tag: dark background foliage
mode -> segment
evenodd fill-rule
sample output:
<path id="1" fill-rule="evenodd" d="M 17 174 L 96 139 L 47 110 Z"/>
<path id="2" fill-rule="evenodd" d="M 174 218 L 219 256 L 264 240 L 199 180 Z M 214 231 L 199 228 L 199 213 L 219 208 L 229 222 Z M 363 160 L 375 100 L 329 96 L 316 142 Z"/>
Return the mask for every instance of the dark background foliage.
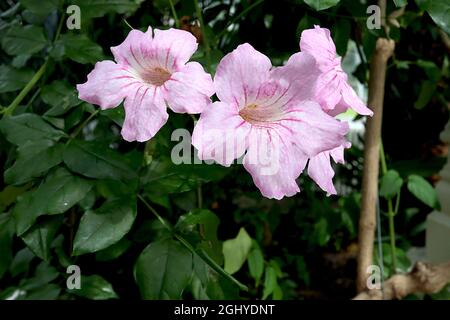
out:
<path id="1" fill-rule="evenodd" d="M 265 299 L 348 299 L 354 295 L 362 156 L 362 134 L 355 131 L 352 148 L 346 151 L 346 164 L 336 168 L 335 182 L 340 195 L 328 197 L 304 175 L 298 180 L 303 192 L 294 197 L 276 201 L 263 198 L 244 169 L 238 165 L 227 168 L 211 165 L 175 165 L 170 161 L 172 131 L 177 128 L 193 128 L 193 118 L 171 113 L 168 124 L 148 143 L 129 143 L 122 140 L 119 133 L 123 118 L 123 107 L 105 111 L 79 100 L 74 85 L 84 82 L 96 61 L 112 58 L 109 48 L 123 41 L 130 29 L 167 28 L 175 25 L 170 1 L 119 0 L 115 1 L 9 0 L 0 2 L 0 100 L 2 116 L 0 123 L 0 162 L 3 169 L 0 192 L 0 297 L 4 299 L 61 299 L 158 298 L 215 299 L 222 298 Z M 424 246 L 424 223 L 427 214 L 439 205 L 432 187 L 445 161 L 447 149 L 438 138 L 448 119 L 449 81 L 448 54 L 440 32 L 450 32 L 447 0 L 398 0 L 388 2 L 388 15 L 406 5 L 405 11 L 390 27 L 389 36 L 397 42 L 395 55 L 389 64 L 383 122 L 383 140 L 388 170 L 380 180 L 380 198 L 383 258 L 387 278 L 392 262 L 386 213 L 388 202 L 401 197 L 396 215 L 397 269 L 404 272 L 412 265 L 406 253 L 412 246 Z M 298 0 L 264 1 L 260 0 L 198 1 L 206 28 L 199 27 L 196 0 L 172 1 L 181 27 L 192 32 L 201 43 L 194 57 L 213 73 L 221 58 L 241 43 L 248 42 L 271 58 L 274 65 L 279 65 L 298 50 L 301 31 L 316 24 L 330 29 L 338 51 L 353 74 L 352 82 L 365 93 L 369 74 L 367 62 L 373 53 L 376 38 L 385 31 L 367 29 L 367 8 L 373 1 L 333 0 L 328 1 Z M 68 30 L 66 9 L 71 3 L 81 7 L 81 30 Z M 81 270 L 81 290 L 69 290 L 66 285 L 68 265 L 78 265 Z M 350 114 L 356 127 L 362 127 L 363 120 Z"/>

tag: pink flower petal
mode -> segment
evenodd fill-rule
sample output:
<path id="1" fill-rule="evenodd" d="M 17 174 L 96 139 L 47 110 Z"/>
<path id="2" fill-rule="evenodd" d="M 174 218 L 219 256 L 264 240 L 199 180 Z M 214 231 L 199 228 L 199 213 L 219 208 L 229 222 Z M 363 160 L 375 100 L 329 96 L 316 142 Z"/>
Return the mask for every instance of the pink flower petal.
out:
<path id="1" fill-rule="evenodd" d="M 330 151 L 325 151 L 313 157 L 309 160 L 308 169 L 308 174 L 319 186 L 323 190 L 327 192 L 327 196 L 337 193 L 332 180 L 334 173 L 330 161 Z"/>
<path id="2" fill-rule="evenodd" d="M 330 150 L 330 154 L 333 159 L 336 163 L 340 163 L 343 164 L 345 163 L 344 154 L 344 150 L 351 147 L 351 143 L 349 142 L 345 142 L 344 144 L 334 149 Z"/>
<path id="3" fill-rule="evenodd" d="M 197 49 L 198 45 L 194 36 L 186 31 L 172 28 L 167 30 L 161 30 L 155 29 L 154 33 L 155 33 L 152 45 L 153 53 L 152 51 L 152 56 L 156 58 L 159 62 L 161 66 L 165 66 L 169 71 L 176 71 L 188 61 Z"/>
<path id="4" fill-rule="evenodd" d="M 342 145 L 328 151 L 325 151 L 310 159 L 308 165 L 308 174 L 319 186 L 323 190 L 327 192 L 327 196 L 337 193 L 332 180 L 335 174 L 333 169 L 331 165 L 331 161 L 330 157 L 333 158 L 334 162 L 343 164 L 345 163 L 344 156 L 344 148 L 351 148 L 351 143 L 346 141 Z"/>
<path id="5" fill-rule="evenodd" d="M 312 157 L 324 151 L 333 149 L 341 145 L 345 142 L 344 136 L 348 133 L 349 127 L 347 123 L 339 121 L 325 113 L 317 103 L 312 101 L 299 102 L 292 105 L 287 109 L 285 114 L 280 122 L 283 130 L 290 132 L 289 136 L 287 132 L 282 135 L 290 138 L 292 142 L 299 146 L 303 153 Z"/>
<path id="6" fill-rule="evenodd" d="M 171 79 L 166 82 L 164 86 L 166 89 L 166 100 L 169 106 L 174 112 L 181 113 L 201 113 L 211 102 L 210 98 L 214 93 L 213 85 L 211 75 L 205 72 L 202 66 L 196 62 L 189 62 L 178 72 L 172 74 Z"/>
<path id="7" fill-rule="evenodd" d="M 243 155 L 247 147 L 247 137 L 252 127 L 240 117 L 235 106 L 221 102 L 215 102 L 207 107 L 200 117 L 194 129 L 192 137 L 192 143 L 198 151 L 199 160 L 214 160 L 224 166 L 230 166 L 233 161 Z"/>
<path id="8" fill-rule="evenodd" d="M 239 46 L 220 61 L 214 79 L 214 84 L 217 95 L 221 101 L 233 104 L 241 108 L 254 101 L 257 97 L 258 91 L 262 84 L 266 82 L 268 78 L 270 70 L 272 66 L 269 58 L 256 50 L 250 44 L 246 43 Z"/>
<path id="9" fill-rule="evenodd" d="M 329 30 L 315 25 L 315 28 L 303 31 L 300 40 L 300 50 L 314 56 L 323 74 L 319 76 L 315 90 L 315 95 L 317 100 L 324 110 L 330 114 L 336 115 L 349 108 L 351 108 L 358 113 L 362 115 L 373 115 L 372 111 L 367 108 L 348 83 L 346 75 L 341 66 L 341 58 L 337 56 L 336 49 Z"/>
<path id="10" fill-rule="evenodd" d="M 296 181 L 305 166 L 307 161 L 307 156 L 302 153 L 296 146 L 290 143 L 285 143 L 280 140 L 273 131 L 266 129 L 255 129 L 252 132 L 248 151 L 244 158 L 244 168 L 251 174 L 254 183 L 265 197 L 270 198 L 281 199 L 286 196 L 292 196 L 301 191 Z"/>
<path id="11" fill-rule="evenodd" d="M 311 54 L 317 61 L 321 69 L 324 71 L 328 70 L 330 66 L 336 57 L 336 48 L 330 34 L 329 30 L 325 28 L 321 28 L 316 25 L 314 29 L 308 29 L 303 31 L 301 35 L 300 41 L 300 45 L 301 51 Z"/>
<path id="12" fill-rule="evenodd" d="M 342 96 L 340 101 L 333 109 L 329 110 L 326 109 L 322 107 L 327 114 L 334 117 L 338 115 L 347 111 L 348 109 L 348 107 L 344 105 L 344 104 L 342 101 Z"/>
<path id="13" fill-rule="evenodd" d="M 314 90 L 315 98 L 319 103 L 325 111 L 333 110 L 342 98 L 342 81 L 337 73 L 334 69 L 333 69 L 321 74 L 318 78 Z"/>
<path id="14" fill-rule="evenodd" d="M 350 108 L 352 109 L 359 114 L 364 115 L 372 116 L 373 112 L 368 108 L 365 105 L 362 101 L 357 95 L 353 89 L 348 83 L 344 83 L 343 85 L 342 92 L 342 98 L 341 103 L 343 107 Z"/>
<path id="15" fill-rule="evenodd" d="M 150 26 L 147 32 L 143 32 L 139 30 L 131 30 L 125 40 L 119 45 L 111 48 L 115 61 L 125 67 L 129 67 L 137 73 L 141 72 L 152 66 L 149 58 L 152 52 L 152 30 Z"/>
<path id="16" fill-rule="evenodd" d="M 310 100 L 314 98 L 313 90 L 314 90 L 316 79 L 320 76 L 320 71 L 313 56 L 306 53 L 301 52 L 292 55 L 284 66 L 278 67 L 271 70 L 271 79 L 281 84 L 285 87 L 284 97 L 280 102 L 284 103 L 284 104 L 293 99 L 302 100 Z"/>
<path id="17" fill-rule="evenodd" d="M 135 77 L 112 61 L 102 61 L 96 63 L 95 68 L 87 76 L 88 79 L 86 83 L 77 85 L 77 89 L 79 93 L 79 99 L 98 105 L 103 109 L 113 108 L 119 105 L 127 95 L 129 84 L 140 82 L 134 78 Z"/>
<path id="18" fill-rule="evenodd" d="M 167 121 L 168 115 L 162 93 L 160 88 L 155 87 L 139 86 L 136 89 L 134 94 L 126 99 L 124 104 L 125 110 L 125 119 L 121 133 L 124 139 L 128 141 L 137 141 L 142 142 L 151 139 Z"/>

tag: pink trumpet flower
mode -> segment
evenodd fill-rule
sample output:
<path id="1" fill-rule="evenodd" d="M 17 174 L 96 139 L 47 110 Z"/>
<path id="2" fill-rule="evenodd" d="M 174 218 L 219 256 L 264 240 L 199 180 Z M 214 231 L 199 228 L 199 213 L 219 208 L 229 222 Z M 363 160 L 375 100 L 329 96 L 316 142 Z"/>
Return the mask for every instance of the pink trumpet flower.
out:
<path id="1" fill-rule="evenodd" d="M 315 28 L 303 31 L 300 40 L 300 50 L 309 54 L 315 58 L 321 71 L 316 83 L 314 91 L 315 96 L 324 111 L 331 115 L 336 115 L 345 111 L 349 108 L 362 115 L 367 115 L 372 116 L 374 112 L 367 108 L 348 83 L 346 74 L 341 67 L 341 57 L 337 57 L 336 48 L 328 30 L 315 25 Z M 332 181 L 334 173 L 331 163 L 331 157 L 337 163 L 344 163 L 344 148 L 349 148 L 351 144 L 346 142 L 337 148 L 325 151 L 311 158 L 308 164 L 308 175 L 329 195 L 337 193 Z"/>
<path id="2" fill-rule="evenodd" d="M 234 160 L 243 156 L 244 167 L 251 175 L 255 184 L 265 197 L 278 199 L 295 194 L 300 191 L 296 181 L 306 165 L 308 159 L 324 151 L 339 147 L 345 142 L 344 137 L 348 130 L 348 125 L 337 120 L 325 113 L 317 103 L 313 101 L 313 88 L 319 72 L 313 57 L 305 53 L 295 53 L 283 67 L 272 68 L 269 58 L 257 51 L 250 44 L 242 44 L 220 61 L 214 80 L 215 89 L 220 102 L 215 102 L 202 113 L 193 133 L 192 143 L 198 151 L 199 158 L 203 160 L 213 160 L 228 167 Z"/>
<path id="3" fill-rule="evenodd" d="M 146 141 L 152 138 L 166 122 L 168 118 L 167 107 L 178 113 L 201 113 L 210 102 L 210 98 L 214 93 L 211 76 L 207 74 L 198 62 L 187 62 L 196 50 L 198 45 L 194 36 L 188 32 L 176 29 L 162 30 L 155 29 L 153 34 L 151 27 L 145 33 L 138 30 L 132 30 L 122 44 L 111 48 L 115 61 L 108 60 L 97 62 L 94 69 L 89 75 L 86 83 L 77 85 L 80 99 L 99 106 L 103 109 L 116 108 L 124 99 L 125 118 L 121 133 L 124 139 L 128 141 Z"/>
<path id="4" fill-rule="evenodd" d="M 324 110 L 332 113 L 336 108 L 338 112 L 333 115 L 340 113 L 349 108 L 362 115 L 373 115 L 373 112 L 368 108 L 365 105 L 357 95 L 347 81 L 347 75 L 343 70 L 341 66 L 341 57 L 337 56 L 335 45 L 330 35 L 330 30 L 316 26 L 312 29 L 304 30 L 301 35 L 300 44 L 300 48 L 301 52 L 307 53 L 313 56 L 316 60 L 320 69 L 321 73 L 318 78 L 315 88 L 315 95 L 317 100 Z"/>

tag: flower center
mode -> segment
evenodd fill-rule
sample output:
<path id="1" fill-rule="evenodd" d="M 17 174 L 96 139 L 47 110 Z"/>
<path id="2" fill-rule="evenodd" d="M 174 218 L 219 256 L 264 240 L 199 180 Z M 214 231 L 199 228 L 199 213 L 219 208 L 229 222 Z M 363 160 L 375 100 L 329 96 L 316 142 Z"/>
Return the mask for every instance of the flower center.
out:
<path id="1" fill-rule="evenodd" d="M 279 120 L 280 116 L 280 112 L 273 106 L 267 107 L 259 106 L 255 104 L 250 104 L 245 107 L 239 111 L 239 115 L 246 121 L 250 123 L 255 125 L 262 124 L 269 122 L 273 122 Z"/>
<path id="2" fill-rule="evenodd" d="M 141 75 L 143 81 L 149 84 L 156 86 L 162 86 L 166 81 L 170 79 L 171 75 L 168 71 L 164 69 L 159 67 L 157 67 L 144 71 Z"/>

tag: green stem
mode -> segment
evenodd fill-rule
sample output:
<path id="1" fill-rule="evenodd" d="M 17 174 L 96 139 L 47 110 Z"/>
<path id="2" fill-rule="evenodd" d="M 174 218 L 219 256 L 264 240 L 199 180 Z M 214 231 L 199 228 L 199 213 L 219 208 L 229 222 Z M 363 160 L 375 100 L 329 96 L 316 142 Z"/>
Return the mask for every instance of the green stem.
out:
<path id="1" fill-rule="evenodd" d="M 401 193 L 399 192 L 396 197 L 396 201 L 394 211 L 394 215 L 396 215 L 398 213 L 400 201 L 400 195 Z"/>
<path id="2" fill-rule="evenodd" d="M 44 63 L 34 75 L 32 78 L 16 97 L 12 102 L 7 108 L 3 110 L 4 115 L 7 116 L 12 115 L 15 109 L 22 101 L 25 97 L 44 74 L 48 64 L 48 56 Z M 53 43 L 57 40 L 61 32 L 64 20 L 65 14 L 63 14 L 60 19 L 56 33 L 54 38 Z"/>
<path id="3" fill-rule="evenodd" d="M 164 227 L 170 231 L 171 232 L 173 232 L 173 228 L 167 221 L 163 219 L 153 207 L 140 195 L 138 194 L 137 196 L 150 211 L 154 214 Z"/>
<path id="4" fill-rule="evenodd" d="M 389 228 L 390 243 L 391 251 L 392 265 L 391 270 L 392 268 L 392 274 L 395 274 L 397 270 L 397 263 L 396 250 L 395 235 L 395 231 L 394 216 L 395 216 L 394 212 L 392 208 L 392 201 L 388 200 L 388 208 Z"/>
<path id="5" fill-rule="evenodd" d="M 63 13 L 60 19 L 58 26 L 57 31 L 53 40 L 53 44 L 58 39 L 62 29 L 63 23 L 64 25 L 65 17 L 65 13 Z"/>
<path id="6" fill-rule="evenodd" d="M 203 37 L 203 43 L 205 48 L 205 52 L 207 63 L 207 68 L 210 73 L 211 71 L 211 64 L 212 64 L 210 48 L 209 41 L 207 36 L 202 13 L 198 0 L 193 0 L 196 10 L 197 17 L 200 21 L 200 25 Z"/>
<path id="7" fill-rule="evenodd" d="M 185 239 L 180 235 L 174 232 L 174 228 L 165 220 L 161 217 L 158 213 L 142 196 L 138 194 L 137 196 L 143 203 L 156 217 L 161 223 L 168 231 L 173 233 L 175 238 L 193 254 L 197 255 L 201 258 L 215 271 L 224 277 L 238 286 L 241 290 L 248 291 L 248 287 L 241 283 L 236 279 L 229 274 L 212 259 L 201 249 L 197 250 Z"/>
<path id="8" fill-rule="evenodd" d="M 383 175 L 387 173 L 387 167 L 385 155 L 383 143 L 384 142 L 380 141 L 380 160 L 381 164 L 382 172 Z"/>
<path id="9" fill-rule="evenodd" d="M 34 75 L 32 78 L 7 108 L 3 111 L 5 115 L 6 116 L 11 116 L 15 109 L 22 101 L 29 92 L 44 74 L 48 64 L 48 60 L 47 59 L 44 63 Z"/>
<path id="10" fill-rule="evenodd" d="M 178 17 L 173 3 L 173 0 L 169 0 L 170 5 L 173 17 L 175 21 L 175 24 L 176 28 L 179 28 L 180 26 Z"/>
<path id="11" fill-rule="evenodd" d="M 123 20 L 126 25 L 132 30 L 134 30 L 134 29 L 128 22 L 125 18 Z"/>
<path id="12" fill-rule="evenodd" d="M 202 188 L 200 183 L 197 188 L 197 192 L 198 204 L 198 208 L 201 209 L 203 205 L 202 194 Z"/>
<path id="13" fill-rule="evenodd" d="M 28 102 L 25 109 L 26 110 L 30 107 L 41 91 L 41 88 L 38 88 L 35 92 L 31 98 Z"/>
<path id="14" fill-rule="evenodd" d="M 81 123 L 70 137 L 68 141 L 67 140 L 66 145 L 69 145 L 72 140 L 76 137 L 78 136 L 78 135 L 82 130 L 89 122 L 89 121 L 97 115 L 100 111 L 100 109 L 98 109 L 92 113 L 86 120 Z"/>
<path id="15" fill-rule="evenodd" d="M 397 202 L 394 210 L 393 206 L 392 199 L 387 199 L 388 210 L 389 228 L 390 245 L 391 249 L 392 267 L 392 274 L 395 274 L 397 269 L 396 245 L 395 236 L 395 223 L 394 218 L 399 205 L 399 195 L 397 195 Z M 387 173 L 388 169 L 387 168 L 386 160 L 383 143 L 384 142 L 380 141 L 380 159 L 382 171 L 383 175 Z"/>

